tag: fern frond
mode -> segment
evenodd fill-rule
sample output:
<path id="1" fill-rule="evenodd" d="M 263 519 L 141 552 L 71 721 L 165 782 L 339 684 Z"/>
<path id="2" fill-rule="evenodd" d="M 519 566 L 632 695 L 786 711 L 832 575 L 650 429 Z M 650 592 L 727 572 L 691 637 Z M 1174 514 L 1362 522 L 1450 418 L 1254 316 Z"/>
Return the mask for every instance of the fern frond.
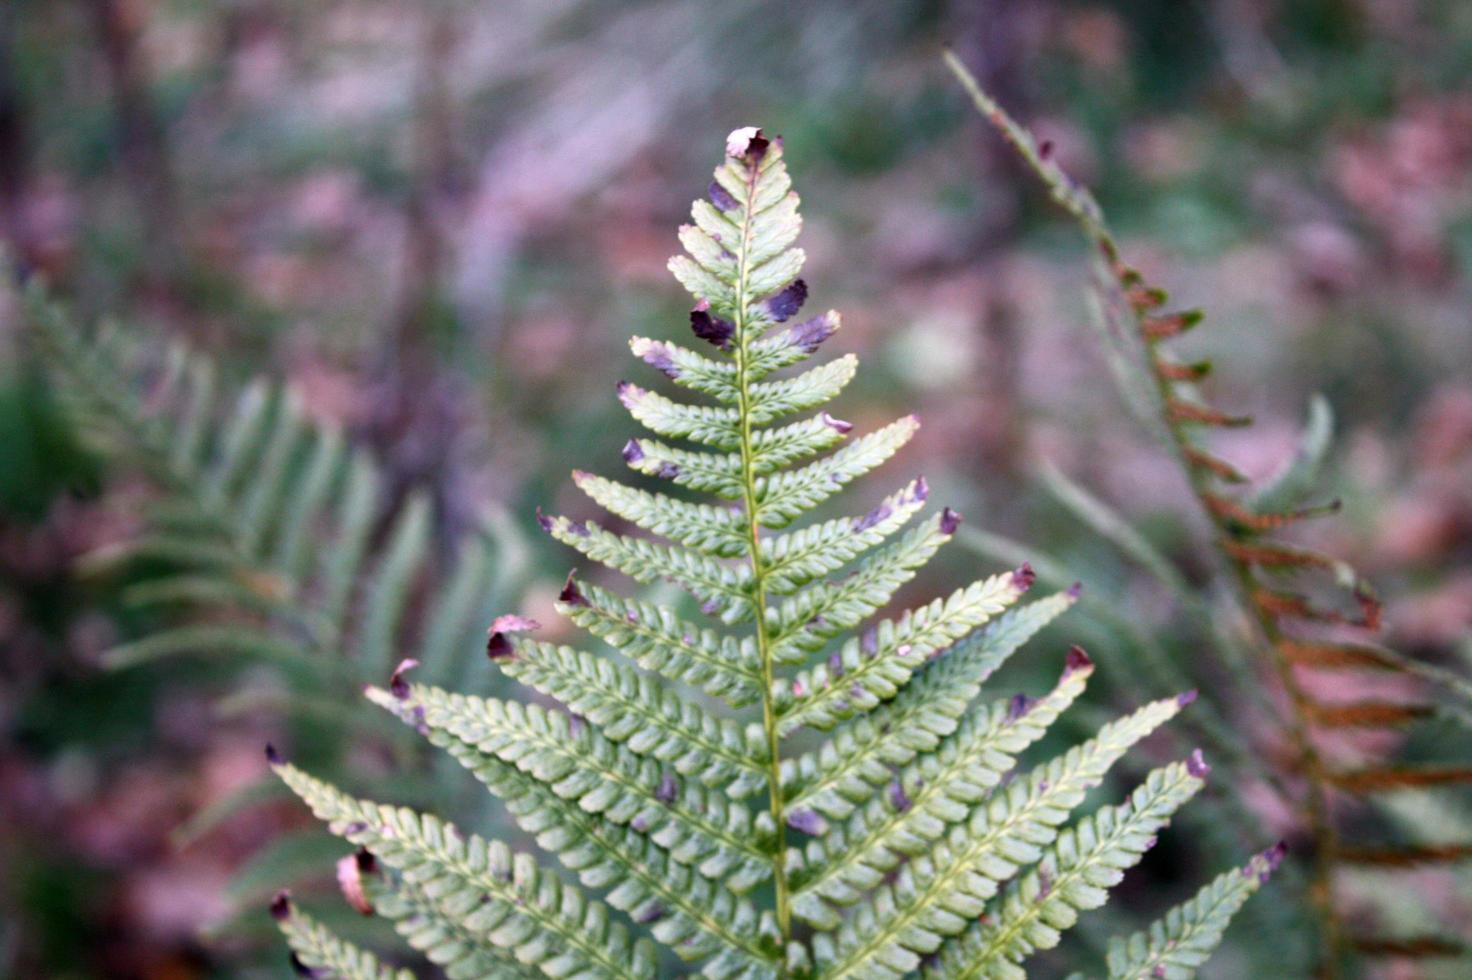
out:
<path id="1" fill-rule="evenodd" d="M 540 517 L 550 535 L 639 583 L 673 582 L 700 603 L 702 621 L 568 577 L 556 608 L 632 662 L 537 640 L 524 616 L 497 618 L 486 649 L 490 661 L 558 706 L 467 696 L 406 680 L 407 662 L 368 697 L 449 754 L 503 801 L 518 824 L 587 888 L 710 978 L 889 977 L 916 970 L 925 955 L 975 942 L 967 928 L 1005 885 L 995 959 L 1005 965 L 1050 942 L 1066 917 L 1098 900 L 1156 825 L 1199 786 L 1198 764 L 1151 775 L 1125 806 L 1066 824 L 1124 752 L 1188 704 L 1190 696 L 1156 702 L 1106 726 L 1091 740 L 1010 778 L 1020 754 L 1043 738 L 1083 689 L 1093 664 L 1075 647 L 1056 688 L 1036 701 L 1018 694 L 972 710 L 990 672 L 1077 598 L 1073 590 L 1014 608 L 1035 578 L 1029 566 L 997 574 L 888 618 L 875 617 L 956 532 L 961 520 L 949 507 L 905 530 L 927 502 L 926 482 L 918 478 L 867 513 L 782 531 L 905 445 L 919 424 L 913 415 L 849 442 L 850 425 L 819 409 L 850 381 L 857 363 L 850 356 L 784 379 L 761 380 L 808 357 L 839 327 L 836 313 L 789 324 L 805 300 L 797 207 L 778 142 L 753 129 L 734 132 L 707 201 L 696 202 L 670 269 L 697 296 L 689 326 L 717 354 L 636 338 L 633 353 L 681 387 L 717 402 L 697 406 L 623 382 L 619 399 L 659 440 L 638 435 L 625 445 L 624 459 L 639 472 L 737 503 L 730 509 L 640 490 L 578 471 L 573 479 L 596 502 L 668 544 L 563 517 Z M 511 860 L 489 844 L 463 845 L 430 818 L 354 800 L 284 765 L 276 768 L 340 834 L 374 851 L 416 891 L 399 896 L 419 943 L 451 961 L 488 932 L 459 898 L 482 886 L 461 855 L 471 849 L 499 868 Z M 607 927 L 602 906 L 573 891 L 572 914 L 557 918 L 545 902 L 499 944 L 548 972 L 614 976 L 653 969 L 648 953 Z M 666 683 L 685 685 L 758 715 L 749 724 Z M 789 737 L 801 727 L 833 732 L 805 755 L 791 756 Z M 519 912 L 506 887 L 489 895 L 496 916 Z M 595 920 L 576 944 L 564 933 L 579 919 Z M 1055 897 L 1040 885 L 1046 870 L 1062 883 Z M 557 941 L 569 959 L 540 959 Z"/>
<path id="2" fill-rule="evenodd" d="M 947 941 L 938 952 L 938 964 L 925 972 L 929 976 L 962 979 L 993 977 L 1015 980 L 1027 977 L 1019 964 L 1034 952 L 1056 947 L 1063 930 L 1073 927 L 1079 912 L 1100 907 L 1107 901 L 1109 890 L 1121 881 L 1125 871 L 1139 861 L 1171 816 L 1204 786 L 1205 767 L 1197 761 L 1178 763 L 1151 773 L 1125 803 L 1098 811 L 1065 830 L 1029 873 L 1013 882 L 991 910 L 959 936 Z"/>
<path id="3" fill-rule="evenodd" d="M 892 884 L 881 884 L 832 935 L 820 934 L 813 943 L 818 964 L 832 977 L 900 976 L 919 967 L 921 956 L 935 952 L 945 938 L 958 934 L 985 909 L 986 901 L 1023 865 L 1037 860 L 1057 835 L 1059 826 L 1126 751 L 1181 710 L 1179 699 L 1156 701 L 1109 725 L 1092 740 L 1035 769 L 974 808 L 965 820 L 953 827 L 928 855 L 910 860 Z"/>
<path id="4" fill-rule="evenodd" d="M 373 913 L 390 920 L 395 930 L 410 946 L 443 971 L 450 980 L 469 980 L 473 978 L 494 977 L 510 980 L 531 980 L 544 975 L 538 968 L 519 962 L 511 951 L 480 943 L 474 931 L 462 925 L 460 920 L 474 910 L 480 899 L 470 893 L 463 894 L 458 901 L 441 905 L 424 889 L 400 877 L 372 883 L 366 890 Z"/>
<path id="5" fill-rule="evenodd" d="M 920 753 L 934 751 L 942 739 L 951 734 L 981 688 L 982 681 L 1028 639 L 1073 604 L 1075 595 L 1061 593 L 1009 611 L 928 664 L 895 698 L 838 726 L 822 748 L 783 762 L 782 783 L 792 813 L 802 822 L 812 823 L 812 811 L 834 819 L 844 819 L 892 779 L 893 767 L 907 765 Z"/>
<path id="6" fill-rule="evenodd" d="M 336 834 L 369 851 L 380 861 L 433 895 L 441 909 L 463 901 L 473 910 L 458 920 L 484 943 L 514 952 L 520 962 L 538 966 L 551 977 L 585 972 L 626 980 L 644 980 L 655 975 L 655 952 L 647 940 L 632 940 L 624 926 L 611 922 L 609 909 L 539 868 L 529 855 L 513 854 L 505 845 L 475 836 L 463 837 L 458 830 L 433 816 L 404 808 L 357 800 L 287 763 L 274 763 L 273 769 Z"/>
<path id="7" fill-rule="evenodd" d="M 317 920 L 299 910 L 283 891 L 272 903 L 271 912 L 291 950 L 291 964 L 299 976 L 336 980 L 414 980 L 414 974 L 407 970 L 397 970 L 382 963 L 376 956 L 339 938 Z"/>
<path id="8" fill-rule="evenodd" d="M 604 736 L 595 726 L 577 723 L 564 714 L 547 711 L 538 705 L 461 695 L 410 684 L 405 691 L 368 690 L 368 698 L 382 705 L 390 699 L 401 701 L 431 730 L 442 730 L 511 764 L 548 785 L 559 795 L 618 824 L 638 826 L 679 860 L 715 880 L 728 880 L 740 891 L 770 876 L 763 838 L 770 835 L 753 826 L 750 811 L 690 779 L 684 779 Z"/>
<path id="9" fill-rule="evenodd" d="M 1285 847 L 1280 843 L 1257 855 L 1243 867 L 1226 872 L 1209 883 L 1188 901 L 1173 908 L 1147 929 L 1124 939 L 1111 940 L 1108 956 L 1108 973 L 1110 980 L 1190 980 L 1218 945 L 1229 922 L 1242 905 L 1265 884 L 1283 858 Z"/>
<path id="10" fill-rule="evenodd" d="M 672 766 L 676 772 L 739 799 L 764 786 L 766 777 L 766 745 L 760 726 L 742 726 L 730 719 L 715 715 L 661 685 L 656 678 L 604 658 L 563 646 L 523 641 L 516 646 L 516 656 L 500 661 L 504 673 L 556 699 L 594 724 L 605 737 Z"/>
<path id="11" fill-rule="evenodd" d="M 608 889 L 606 901 L 652 931 L 655 938 L 686 960 L 713 958 L 706 968 L 710 975 L 722 975 L 734 968 L 738 975 L 762 976 L 771 971 L 774 927 L 769 913 L 759 913 L 750 901 L 675 860 L 641 830 L 620 826 L 559 796 L 544 783 L 443 730 L 432 730 L 427 737 L 445 750 L 504 802 L 520 827 L 535 837 L 539 846 L 557 857 L 587 888 Z M 419 724 L 409 704 L 392 698 L 381 703 L 408 724 Z"/>

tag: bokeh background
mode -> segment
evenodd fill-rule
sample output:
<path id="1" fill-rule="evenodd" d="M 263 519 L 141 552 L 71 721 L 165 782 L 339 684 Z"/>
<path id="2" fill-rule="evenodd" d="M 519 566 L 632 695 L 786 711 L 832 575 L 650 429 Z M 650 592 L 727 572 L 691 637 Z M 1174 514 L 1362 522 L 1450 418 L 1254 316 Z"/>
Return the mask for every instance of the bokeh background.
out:
<path id="1" fill-rule="evenodd" d="M 938 59 L 946 44 L 1097 193 L 1136 263 L 1210 318 L 1189 346 L 1217 363 L 1216 401 L 1252 411 L 1259 426 L 1221 446 L 1251 474 L 1268 473 L 1291 449 L 1311 393 L 1325 393 L 1340 422 L 1329 487 L 1347 506 L 1314 540 L 1358 564 L 1388 600 L 1389 641 L 1409 653 L 1465 657 L 1472 598 L 1472 5 L 1456 0 L 1193 0 L 753 3 L 742 0 L 329 0 L 10 0 L 0 7 L 0 229 L 21 272 L 41 274 L 87 318 L 105 315 L 212 354 L 236 381 L 262 372 L 296 384 L 312 416 L 337 422 L 384 461 L 396 488 L 429 487 L 446 542 L 494 509 L 521 523 L 531 554 L 524 606 L 543 620 L 571 556 L 535 534 L 533 508 L 588 512 L 565 477 L 574 466 L 615 474 L 630 422 L 614 409 L 613 384 L 644 370 L 627 355 L 627 335 L 682 336 L 688 299 L 663 268 L 690 199 L 702 193 L 728 130 L 752 123 L 782 135 L 804 204 L 811 304 L 845 314 L 838 349 L 857 351 L 865 369 L 838 409 L 863 428 L 916 408 L 926 424 L 884 485 L 918 471 L 973 524 L 1045 547 L 1118 596 L 1146 629 L 1166 629 L 1172 611 L 1035 488 L 1046 460 L 1131 515 L 1169 550 L 1187 548 L 1177 473 L 1123 412 L 1086 321 L 1082 243 L 966 103 Z M 270 715 L 223 718 L 211 707 L 226 682 L 176 665 L 115 674 L 98 669 L 97 654 L 136 627 L 116 598 L 126 582 L 79 573 L 77 557 L 128 537 L 147 487 L 76 446 L 28 357 L 12 297 L 0 315 L 0 972 L 20 977 L 203 977 L 248 970 L 253 943 L 209 936 L 231 913 L 231 879 L 251 850 L 301 814 L 244 815 L 181 848 L 171 834 L 182 820 L 260 774 Z M 946 582 L 988 563 L 962 552 L 934 570 Z M 1129 695 L 1128 651 L 1121 651 L 1113 691 Z"/>

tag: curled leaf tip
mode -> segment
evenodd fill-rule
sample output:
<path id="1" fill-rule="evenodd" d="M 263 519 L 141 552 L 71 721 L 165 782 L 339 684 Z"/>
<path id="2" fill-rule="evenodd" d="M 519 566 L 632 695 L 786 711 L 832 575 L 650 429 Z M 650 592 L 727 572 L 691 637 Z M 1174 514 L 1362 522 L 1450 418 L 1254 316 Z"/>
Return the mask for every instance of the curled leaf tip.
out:
<path id="1" fill-rule="evenodd" d="M 265 757 L 270 765 L 275 766 L 284 764 L 284 758 L 274 745 L 268 742 L 265 746 L 264 751 Z"/>
<path id="2" fill-rule="evenodd" d="M 735 330 L 734 323 L 712 315 L 709 311 L 709 302 L 702 299 L 690 313 L 690 321 L 692 332 L 699 338 L 721 349 L 726 349 Z"/>
<path id="3" fill-rule="evenodd" d="M 915 481 L 913 494 L 915 502 L 923 502 L 928 499 L 929 491 L 929 487 L 925 477 L 922 475 Z"/>
<path id="4" fill-rule="evenodd" d="M 287 920 L 291 915 L 290 891 L 283 889 L 276 893 L 269 906 L 269 910 L 273 919 L 279 922 Z"/>
<path id="5" fill-rule="evenodd" d="M 1093 668 L 1093 661 L 1082 647 L 1075 645 L 1070 647 L 1065 660 L 1065 674 L 1080 670 Z"/>
<path id="6" fill-rule="evenodd" d="M 390 681 L 390 691 L 397 700 L 405 700 L 409 697 L 410 691 L 409 685 L 404 676 L 407 672 L 419 666 L 419 660 L 412 658 L 405 658 L 397 666 L 392 673 Z"/>
<path id="7" fill-rule="evenodd" d="M 726 150 L 728 156 L 740 160 L 744 160 L 750 163 L 759 163 L 771 143 L 759 127 L 748 126 L 733 130 L 727 137 Z"/>
<path id="8" fill-rule="evenodd" d="M 853 424 L 847 421 L 839 419 L 825 411 L 820 414 L 821 421 L 828 427 L 841 434 L 845 434 L 853 429 Z"/>
<path id="9" fill-rule="evenodd" d="M 551 532 L 554 526 L 554 522 L 552 518 L 545 515 L 539 506 L 536 510 L 536 519 L 539 525 L 544 532 Z"/>
<path id="10" fill-rule="evenodd" d="M 1015 588 L 1022 592 L 1028 591 L 1036 580 L 1036 574 L 1030 563 L 1025 562 L 1012 573 L 1012 581 Z"/>
<path id="11" fill-rule="evenodd" d="M 570 572 L 558 597 L 558 601 L 565 604 L 576 606 L 587 606 L 588 602 L 579 589 L 575 580 L 575 572 Z"/>
<path id="12" fill-rule="evenodd" d="M 624 446 L 622 450 L 622 457 L 626 463 L 633 464 L 643 459 L 644 455 L 641 445 L 637 439 L 629 439 Z"/>
<path id="13" fill-rule="evenodd" d="M 942 512 L 939 525 L 940 532 L 947 535 L 954 535 L 962 522 L 962 516 L 950 507 L 945 507 Z"/>
<path id="14" fill-rule="evenodd" d="M 1199 779 L 1204 779 L 1211 771 L 1210 765 L 1205 761 L 1202 750 L 1198 748 L 1192 751 L 1186 762 L 1187 770 L 1190 775 Z"/>
<path id="15" fill-rule="evenodd" d="M 373 909 L 363 888 L 363 876 L 366 870 L 357 853 L 343 857 L 337 862 L 336 875 L 341 892 L 350 906 L 364 916 L 372 915 Z"/>
<path id="16" fill-rule="evenodd" d="M 513 648 L 508 638 L 501 632 L 491 632 L 489 636 L 486 649 L 487 657 L 494 661 L 508 658 L 513 655 Z"/>

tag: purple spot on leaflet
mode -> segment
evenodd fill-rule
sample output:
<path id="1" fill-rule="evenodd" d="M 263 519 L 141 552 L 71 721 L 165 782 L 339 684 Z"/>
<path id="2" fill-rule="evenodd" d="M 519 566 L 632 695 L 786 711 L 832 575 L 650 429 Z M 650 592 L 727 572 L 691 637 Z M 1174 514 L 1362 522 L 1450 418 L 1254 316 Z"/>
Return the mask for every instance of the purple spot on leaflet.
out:
<path id="1" fill-rule="evenodd" d="M 708 188 L 708 194 L 715 207 L 723 212 L 727 212 L 735 209 L 739 206 L 737 200 L 716 181 L 712 181 Z"/>

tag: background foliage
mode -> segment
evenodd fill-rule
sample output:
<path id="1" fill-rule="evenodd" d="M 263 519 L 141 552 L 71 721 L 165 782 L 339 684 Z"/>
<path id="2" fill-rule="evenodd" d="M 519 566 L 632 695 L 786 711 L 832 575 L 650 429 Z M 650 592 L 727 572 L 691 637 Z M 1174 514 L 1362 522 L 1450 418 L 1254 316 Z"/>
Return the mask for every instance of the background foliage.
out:
<path id="1" fill-rule="evenodd" d="M 1209 307 L 1215 328 L 1185 341 L 1219 363 L 1218 401 L 1252 408 L 1259 425 L 1223 448 L 1251 474 L 1268 473 L 1291 448 L 1309 392 L 1323 391 L 1340 421 L 1325 490 L 1347 504 L 1340 520 L 1306 531 L 1308 540 L 1354 562 L 1387 600 L 1388 642 L 1441 664 L 1466 656 L 1472 538 L 1472 331 L 1467 331 L 1472 108 L 1462 84 L 1472 57 L 1472 13 L 1453 1 L 836 4 L 240 2 L 214 6 L 139 0 L 18 0 L 0 12 L 0 219 L 21 268 L 43 271 L 87 318 L 101 312 L 212 354 L 232 386 L 262 372 L 294 381 L 310 418 L 339 425 L 383 466 L 390 502 L 426 486 L 441 556 L 498 506 L 530 526 L 534 506 L 575 513 L 566 460 L 617 466 L 599 365 L 613 364 L 629 332 L 671 338 L 684 330 L 683 300 L 663 274 L 687 188 L 704 180 L 709 145 L 746 122 L 782 133 L 803 179 L 815 305 L 844 309 L 846 340 L 865 362 L 845 416 L 863 429 L 915 407 L 927 422 L 903 461 L 977 524 L 1064 557 L 1089 590 L 1131 611 L 1173 664 L 1212 676 L 1166 595 L 1034 486 L 1043 459 L 1124 511 L 1191 574 L 1193 563 L 1176 472 L 1128 422 L 1083 323 L 1082 247 L 967 106 L 934 57 L 947 41 L 1099 196 L 1133 260 L 1185 304 Z M 199 931 L 232 915 L 227 883 L 247 856 L 306 818 L 291 807 L 228 820 L 181 850 L 170 836 L 182 820 L 261 777 L 260 743 L 282 728 L 271 712 L 219 713 L 238 678 L 186 660 L 117 674 L 100 670 L 100 654 L 151 625 L 124 597 L 138 570 L 78 571 L 76 557 L 133 537 L 149 494 L 130 469 L 108 474 L 57 416 L 6 297 L 0 388 L 0 626 L 2 900 L 0 963 L 18 975 L 234 974 L 249 936 L 204 946 Z M 1186 840 L 1153 856 L 1132 886 L 1150 910 L 1163 908 L 1216 867 Z M 1129 681 L 1130 644 L 1099 635 L 1098 707 L 1140 701 Z M 554 597 L 568 558 L 535 540 L 525 612 Z M 1429 905 L 1466 926 L 1467 881 L 1439 870 L 1419 883 Z M 1295 824 L 1249 785 L 1237 792 L 1274 836 L 1294 837 Z M 366 746 L 348 763 L 369 778 L 393 758 Z M 934 578 L 954 583 L 974 561 L 949 555 Z M 1224 951 L 1221 976 L 1240 970 L 1251 943 Z M 1251 724 L 1252 704 L 1220 704 L 1223 716 Z M 1437 811 L 1452 836 L 1461 822 L 1457 799 Z M 1242 913 L 1273 915 L 1271 888 Z"/>

